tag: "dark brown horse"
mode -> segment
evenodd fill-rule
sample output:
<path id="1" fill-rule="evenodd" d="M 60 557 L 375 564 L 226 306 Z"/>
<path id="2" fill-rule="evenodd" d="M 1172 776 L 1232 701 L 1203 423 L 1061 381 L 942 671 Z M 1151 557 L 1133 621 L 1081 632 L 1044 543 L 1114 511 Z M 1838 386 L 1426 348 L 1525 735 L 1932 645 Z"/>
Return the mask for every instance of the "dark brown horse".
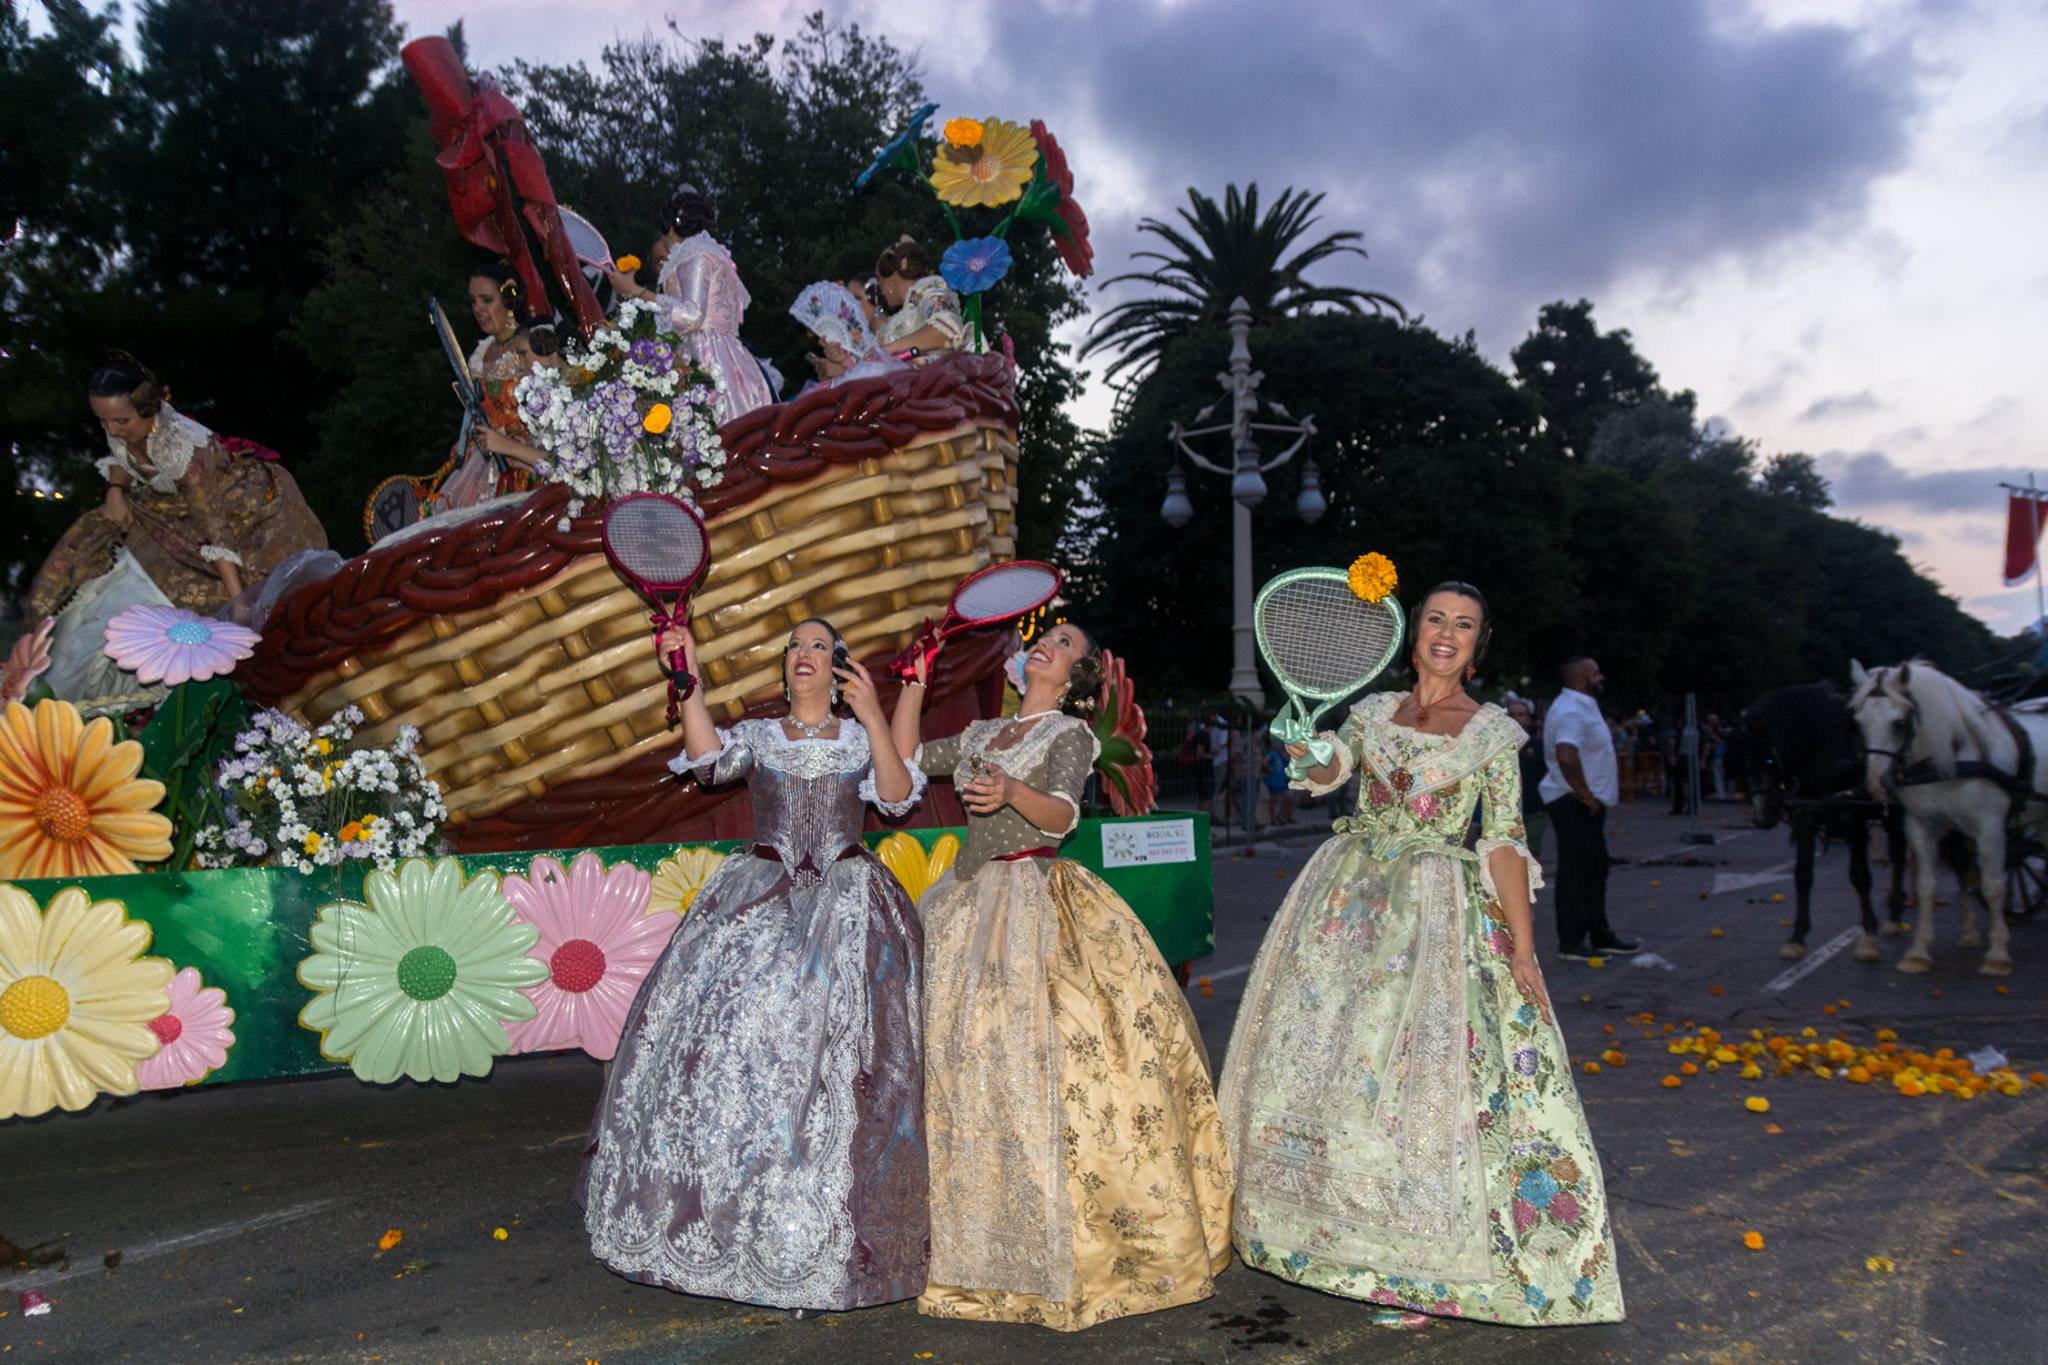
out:
<path id="1" fill-rule="evenodd" d="M 1767 829 L 1789 822 L 1795 851 L 1796 912 L 1790 937 L 1779 955 L 1793 960 L 1806 956 L 1816 846 L 1822 838 L 1843 840 L 1848 846 L 1850 878 L 1859 898 L 1864 932 L 1853 953 L 1858 960 L 1878 961 L 1878 924 L 1872 908 L 1868 825 L 1874 819 L 1883 823 L 1891 865 L 1887 935 L 1908 932 L 1900 917 L 1904 905 L 1905 845 L 1903 811 L 1896 803 L 1884 808 L 1864 792 L 1865 756 L 1863 738 L 1842 694 L 1826 682 L 1781 688 L 1764 695 L 1743 714 L 1729 766 L 1743 775 L 1755 825 Z"/>

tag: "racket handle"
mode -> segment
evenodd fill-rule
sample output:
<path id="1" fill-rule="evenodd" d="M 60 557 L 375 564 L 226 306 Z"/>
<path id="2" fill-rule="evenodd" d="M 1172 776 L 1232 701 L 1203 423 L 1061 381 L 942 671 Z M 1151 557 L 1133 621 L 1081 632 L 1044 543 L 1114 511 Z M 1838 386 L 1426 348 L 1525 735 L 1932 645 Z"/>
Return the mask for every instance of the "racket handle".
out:
<path id="1" fill-rule="evenodd" d="M 917 682 L 917 662 L 922 659 L 926 680 L 930 679 L 934 662 L 940 650 L 942 639 L 934 623 L 928 617 L 909 646 L 889 666 L 889 672 L 905 685 Z"/>
<path id="2" fill-rule="evenodd" d="M 1332 741 L 1318 737 L 1309 722 L 1288 712 L 1284 712 L 1273 720 L 1269 726 L 1269 734 L 1284 744 L 1300 744 L 1309 751 L 1301 758 L 1290 758 L 1286 770 L 1291 778 L 1299 780 L 1311 769 L 1326 766 L 1335 758 L 1336 746 Z"/>

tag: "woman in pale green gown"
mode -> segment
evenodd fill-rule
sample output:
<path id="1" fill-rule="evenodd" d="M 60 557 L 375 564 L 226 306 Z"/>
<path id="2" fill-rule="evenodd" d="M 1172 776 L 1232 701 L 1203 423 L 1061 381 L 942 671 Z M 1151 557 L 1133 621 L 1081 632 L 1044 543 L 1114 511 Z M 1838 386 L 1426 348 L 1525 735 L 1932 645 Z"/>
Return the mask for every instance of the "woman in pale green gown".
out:
<path id="1" fill-rule="evenodd" d="M 1359 808 L 1312 858 L 1275 917 L 1249 980 L 1222 1076 L 1220 1103 L 1238 1181 L 1233 1240 L 1246 1264 L 1321 1291 L 1420 1312 L 1530 1326 L 1620 1321 L 1623 1307 L 1601 1171 L 1535 957 L 1530 904 L 1542 877 L 1521 828 L 1517 755 L 1524 733 L 1501 709 L 1475 704 L 1462 689 L 1489 630 L 1484 599 L 1467 584 L 1447 584 L 1428 596 L 1414 622 L 1415 691 L 1366 697 L 1336 734 L 1337 756 L 1296 783 L 1322 795 L 1360 774 Z M 1476 850 L 1464 845 L 1476 805 L 1484 816 Z M 1299 773 L 1306 749 L 1289 746 Z"/>

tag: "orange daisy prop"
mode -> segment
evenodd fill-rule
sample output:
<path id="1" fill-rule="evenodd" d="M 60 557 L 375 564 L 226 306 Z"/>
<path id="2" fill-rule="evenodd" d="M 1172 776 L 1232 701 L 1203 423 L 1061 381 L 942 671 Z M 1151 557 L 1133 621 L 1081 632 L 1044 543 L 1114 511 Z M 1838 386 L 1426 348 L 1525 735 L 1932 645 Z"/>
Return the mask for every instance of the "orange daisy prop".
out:
<path id="1" fill-rule="evenodd" d="M 73 704 L 45 699 L 33 709 L 11 702 L 0 719 L 0 879 L 127 874 L 138 872 L 138 863 L 164 860 L 172 851 L 170 820 L 154 811 L 165 795 L 162 783 L 137 777 L 143 762 L 143 748 L 135 741 L 114 742 L 112 722 L 103 716 L 86 724 Z"/>

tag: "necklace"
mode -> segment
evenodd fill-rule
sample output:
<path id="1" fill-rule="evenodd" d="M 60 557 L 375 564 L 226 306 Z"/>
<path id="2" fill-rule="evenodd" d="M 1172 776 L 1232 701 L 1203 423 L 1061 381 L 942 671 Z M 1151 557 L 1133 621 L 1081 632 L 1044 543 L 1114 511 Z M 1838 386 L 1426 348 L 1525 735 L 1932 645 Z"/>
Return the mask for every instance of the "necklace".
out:
<path id="1" fill-rule="evenodd" d="M 786 723 L 801 736 L 808 739 L 817 739 L 828 725 L 832 724 L 834 719 L 830 714 L 816 724 L 808 724 L 800 720 L 792 713 L 786 719 Z"/>
<path id="2" fill-rule="evenodd" d="M 1051 710 L 1044 710 L 1016 716 L 1011 718 L 1001 733 L 1005 748 L 1010 747 L 1019 737 L 1021 726 L 1059 713 L 1056 708 Z"/>
<path id="3" fill-rule="evenodd" d="M 1417 728 L 1427 727 L 1432 705 L 1441 705 L 1463 697 L 1463 687 L 1455 687 L 1452 692 L 1436 703 L 1424 703 L 1419 696 L 1419 690 L 1416 696 L 1416 708 Z"/>

